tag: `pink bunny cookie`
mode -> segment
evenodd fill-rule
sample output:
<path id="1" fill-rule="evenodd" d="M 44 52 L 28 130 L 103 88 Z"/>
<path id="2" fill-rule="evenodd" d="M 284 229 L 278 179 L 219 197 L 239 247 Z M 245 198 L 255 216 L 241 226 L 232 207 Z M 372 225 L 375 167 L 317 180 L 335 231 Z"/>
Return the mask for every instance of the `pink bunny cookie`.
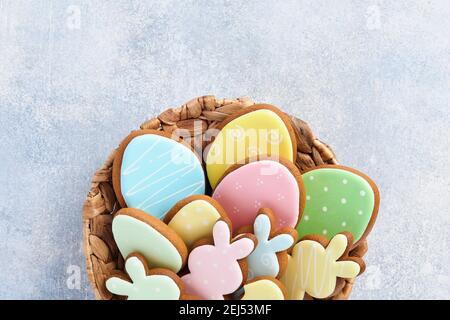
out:
<path id="1" fill-rule="evenodd" d="M 243 271 L 238 260 L 246 258 L 255 249 L 255 243 L 252 238 L 245 236 L 241 236 L 236 240 L 230 242 L 231 238 L 231 231 L 229 226 L 224 220 L 220 220 L 214 224 L 213 233 L 214 245 L 207 244 L 196 247 L 190 254 L 188 260 L 188 265 L 190 273 L 181 278 L 185 285 L 187 294 L 193 294 L 204 299 L 215 300 L 223 300 L 225 295 L 235 292 L 241 285 L 244 279 Z"/>

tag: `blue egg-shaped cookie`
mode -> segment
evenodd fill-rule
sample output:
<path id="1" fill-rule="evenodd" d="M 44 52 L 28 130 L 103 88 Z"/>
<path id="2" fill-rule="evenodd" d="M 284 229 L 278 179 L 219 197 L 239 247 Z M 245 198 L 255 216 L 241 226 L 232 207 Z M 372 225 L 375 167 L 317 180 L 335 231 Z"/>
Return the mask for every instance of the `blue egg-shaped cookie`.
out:
<path id="1" fill-rule="evenodd" d="M 172 139 L 163 132 L 151 130 L 143 130 L 131 133 L 120 145 L 113 167 L 113 184 L 116 195 L 121 206 L 139 209 L 161 220 L 174 204 L 190 195 L 205 194 L 205 178 L 201 163 L 195 153 L 188 147 Z"/>

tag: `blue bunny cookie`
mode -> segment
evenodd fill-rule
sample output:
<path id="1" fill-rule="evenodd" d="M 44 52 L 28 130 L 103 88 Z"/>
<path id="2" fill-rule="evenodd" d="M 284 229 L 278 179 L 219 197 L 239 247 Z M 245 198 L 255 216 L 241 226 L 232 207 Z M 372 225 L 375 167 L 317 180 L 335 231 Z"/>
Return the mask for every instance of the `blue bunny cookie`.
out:
<path id="1" fill-rule="evenodd" d="M 118 149 L 114 160 L 112 176 L 114 190 L 121 207 L 140 209 L 150 215 L 162 220 L 171 207 L 181 200 L 191 195 L 205 194 L 205 177 L 201 162 L 195 153 L 184 144 L 174 140 L 169 134 L 154 130 L 140 130 L 133 132 L 123 140 Z"/>
<path id="2" fill-rule="evenodd" d="M 285 227 L 278 230 L 274 230 L 275 220 L 271 210 L 267 208 L 261 208 L 253 224 L 253 232 L 257 239 L 257 246 L 247 259 L 248 267 L 248 280 L 258 277 L 273 277 L 278 278 L 282 276 L 287 265 L 287 250 L 294 245 L 297 235 L 296 229 Z M 240 232 L 245 230 L 241 228 Z"/>

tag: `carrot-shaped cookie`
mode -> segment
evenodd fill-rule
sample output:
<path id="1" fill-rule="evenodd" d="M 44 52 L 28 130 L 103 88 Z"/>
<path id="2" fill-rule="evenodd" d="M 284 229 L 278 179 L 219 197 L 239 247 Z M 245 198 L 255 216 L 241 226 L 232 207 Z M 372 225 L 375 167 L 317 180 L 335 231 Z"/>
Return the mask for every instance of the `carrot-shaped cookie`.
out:
<path id="1" fill-rule="evenodd" d="M 281 280 L 286 287 L 288 294 L 290 300 L 303 300 L 305 293 L 315 298 L 326 298 L 333 294 L 335 290 L 338 278 L 353 278 L 357 276 L 362 269 L 363 263 L 359 258 L 347 257 L 348 251 L 351 246 L 351 235 L 343 234 L 338 234 L 332 238 L 330 242 L 326 245 L 326 238 L 318 237 L 302 240 L 294 246 L 292 255 L 289 259 L 287 269 Z"/>

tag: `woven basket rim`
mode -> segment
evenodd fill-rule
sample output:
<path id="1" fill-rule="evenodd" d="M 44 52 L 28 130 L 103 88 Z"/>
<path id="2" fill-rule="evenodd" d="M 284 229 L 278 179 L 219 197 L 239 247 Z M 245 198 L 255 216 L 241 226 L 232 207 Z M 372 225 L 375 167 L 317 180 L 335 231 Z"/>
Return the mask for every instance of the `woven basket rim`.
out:
<path id="1" fill-rule="evenodd" d="M 82 214 L 83 232 L 83 247 L 88 277 L 96 299 L 113 299 L 117 298 L 107 291 L 104 284 L 109 274 L 118 269 L 123 270 L 123 260 L 112 237 L 111 228 L 112 214 L 119 209 L 112 187 L 111 174 L 113 161 L 118 148 L 112 151 L 103 164 L 95 173 L 91 181 L 91 187 L 84 202 Z M 195 98 L 177 108 L 168 108 L 158 116 L 142 123 L 138 129 L 152 129 L 172 133 L 178 129 L 184 129 L 194 134 L 193 126 L 194 122 L 200 120 L 202 124 L 202 133 L 210 128 L 215 128 L 226 118 L 242 109 L 256 104 L 247 97 L 243 97 L 235 99 L 218 99 L 213 95 Z M 292 116 L 288 115 L 296 135 L 297 145 L 297 158 L 295 164 L 301 172 L 323 164 L 338 164 L 335 154 L 329 146 L 316 138 L 309 126 L 306 122 Z M 355 279 L 345 279 L 342 286 L 336 290 L 331 299 L 348 299 Z M 367 241 L 363 240 L 353 251 L 352 255 L 361 257 L 367 252 Z M 201 145 L 203 150 L 206 145 Z"/>

